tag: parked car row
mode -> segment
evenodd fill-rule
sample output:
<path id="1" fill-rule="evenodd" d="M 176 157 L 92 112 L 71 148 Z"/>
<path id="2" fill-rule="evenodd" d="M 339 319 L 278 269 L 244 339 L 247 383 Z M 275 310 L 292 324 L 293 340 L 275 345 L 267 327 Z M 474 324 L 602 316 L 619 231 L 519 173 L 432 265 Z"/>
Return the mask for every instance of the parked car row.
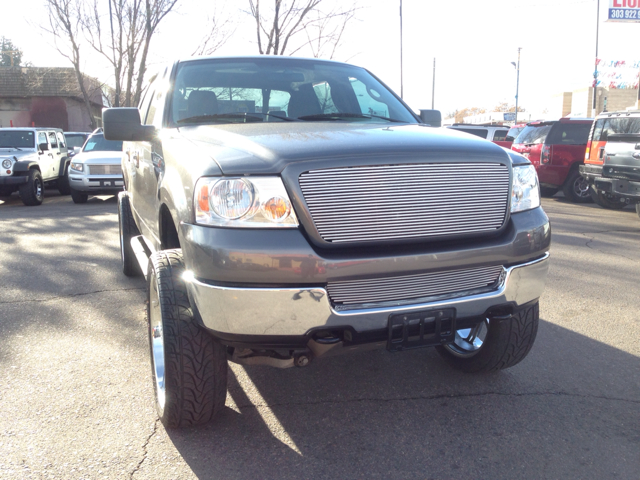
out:
<path id="1" fill-rule="evenodd" d="M 17 192 L 25 205 L 35 206 L 43 203 L 45 186 L 56 186 L 62 195 L 71 195 L 75 203 L 86 203 L 89 194 L 116 194 L 123 186 L 121 165 L 122 142 L 105 141 L 100 128 L 91 134 L 84 132 L 64 132 L 60 129 L 33 127 L 31 128 L 0 128 L 0 197 L 8 197 Z"/>
<path id="2" fill-rule="evenodd" d="M 550 197 L 561 189 L 567 199 L 579 203 L 593 201 L 604 208 L 621 209 L 633 202 L 640 217 L 640 135 L 640 111 L 602 112 L 596 119 L 567 117 L 554 121 L 539 121 L 514 125 L 503 138 L 505 127 L 501 125 L 483 125 L 453 124 L 451 128 L 475 135 L 516 151 L 530 160 L 535 167 L 539 178 L 541 194 Z"/>

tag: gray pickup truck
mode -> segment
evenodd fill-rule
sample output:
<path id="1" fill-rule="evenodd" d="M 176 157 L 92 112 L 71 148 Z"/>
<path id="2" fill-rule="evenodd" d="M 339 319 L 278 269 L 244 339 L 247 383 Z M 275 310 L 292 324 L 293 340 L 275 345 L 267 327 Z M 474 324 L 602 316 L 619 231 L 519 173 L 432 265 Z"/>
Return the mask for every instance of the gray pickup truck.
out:
<path id="1" fill-rule="evenodd" d="M 640 133 L 627 133 L 623 134 L 609 134 L 604 151 L 604 160 L 601 175 L 594 178 L 593 182 L 596 189 L 607 193 L 615 197 L 620 198 L 630 203 L 635 203 L 636 212 L 640 218 Z"/>
<path id="2" fill-rule="evenodd" d="M 551 233 L 548 218 L 542 209 L 536 169 L 521 155 L 467 134 L 427 125 L 379 80 L 365 69 L 332 61 L 262 56 L 233 58 L 201 58 L 175 62 L 152 77 L 139 107 L 106 109 L 103 114 L 105 138 L 125 141 L 122 161 L 125 189 L 119 196 L 118 209 L 123 270 L 126 275 L 144 274 L 148 282 L 148 313 L 150 348 L 158 415 L 168 428 L 208 422 L 225 404 L 227 361 L 250 365 L 305 366 L 315 358 L 374 347 L 397 351 L 434 345 L 451 366 L 469 372 L 494 371 L 515 365 L 528 354 L 536 337 L 539 316 L 538 302 L 546 281 Z M 422 120 L 440 116 L 425 110 Z"/>

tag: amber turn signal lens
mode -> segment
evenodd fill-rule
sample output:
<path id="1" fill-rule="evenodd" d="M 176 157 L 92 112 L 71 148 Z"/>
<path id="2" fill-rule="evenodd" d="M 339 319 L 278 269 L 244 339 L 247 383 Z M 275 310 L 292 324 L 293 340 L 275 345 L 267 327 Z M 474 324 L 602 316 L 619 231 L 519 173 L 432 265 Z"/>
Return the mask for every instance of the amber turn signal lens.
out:
<path id="1" fill-rule="evenodd" d="M 197 198 L 199 209 L 203 212 L 209 212 L 209 185 L 205 183 L 206 184 L 202 184 L 197 194 Z"/>
<path id="2" fill-rule="evenodd" d="M 289 215 L 290 209 L 288 202 L 284 198 L 280 197 L 273 197 L 263 203 L 263 210 L 266 218 L 272 221 L 277 222 L 284 220 Z"/>

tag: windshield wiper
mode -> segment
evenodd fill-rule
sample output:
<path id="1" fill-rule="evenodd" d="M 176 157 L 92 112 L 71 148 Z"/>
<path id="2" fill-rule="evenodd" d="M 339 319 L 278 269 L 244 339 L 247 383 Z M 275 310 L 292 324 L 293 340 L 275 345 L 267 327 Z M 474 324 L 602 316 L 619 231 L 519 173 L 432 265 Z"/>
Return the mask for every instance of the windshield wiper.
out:
<path id="1" fill-rule="evenodd" d="M 241 123 L 256 122 L 262 122 L 262 118 L 249 115 L 245 113 L 225 113 L 223 114 L 213 114 L 201 115 L 189 117 L 182 119 L 176 121 L 176 123 L 185 123 L 192 122 L 196 123 L 203 122 L 205 123 L 211 121 L 222 121 L 230 119 L 242 119 L 245 121 Z"/>
<path id="2" fill-rule="evenodd" d="M 298 119 L 303 120 L 309 121 L 320 120 L 341 120 L 351 118 L 357 118 L 366 119 L 377 118 L 389 121 L 389 122 L 404 123 L 404 121 L 378 115 L 357 113 L 349 113 L 347 112 L 343 113 L 337 112 L 335 113 L 317 114 L 311 115 L 307 115 L 298 117 Z"/>
<path id="3" fill-rule="evenodd" d="M 286 116 L 282 115 L 278 115 L 270 113 L 254 112 L 252 112 L 251 115 L 261 115 L 265 117 L 272 117 L 284 120 L 285 121 L 298 121 L 298 119 L 296 119 Z"/>

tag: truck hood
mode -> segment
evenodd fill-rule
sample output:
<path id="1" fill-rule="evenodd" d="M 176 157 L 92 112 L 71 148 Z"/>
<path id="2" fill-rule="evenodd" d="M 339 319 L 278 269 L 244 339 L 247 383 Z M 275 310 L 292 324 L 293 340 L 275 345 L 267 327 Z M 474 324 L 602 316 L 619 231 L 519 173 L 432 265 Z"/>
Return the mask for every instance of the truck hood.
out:
<path id="1" fill-rule="evenodd" d="M 15 157 L 18 161 L 23 160 L 37 160 L 38 155 L 35 149 L 27 149 L 23 148 L 19 150 L 12 148 L 0 148 L 0 159 L 8 158 L 12 159 Z"/>
<path id="2" fill-rule="evenodd" d="M 500 147 L 490 142 L 468 134 L 450 129 L 428 127 L 423 125 L 349 123 L 337 121 L 333 122 L 288 122 L 179 127 L 177 131 L 179 137 L 194 144 L 213 159 L 225 175 L 258 174 L 276 174 L 282 172 L 289 164 L 320 160 L 334 160 L 338 163 L 341 159 L 362 157 L 364 163 L 367 158 L 389 157 L 395 164 L 399 161 L 498 161 L 510 163 L 512 156 Z"/>
<path id="3" fill-rule="evenodd" d="M 94 164 L 120 164 L 122 157 L 122 152 L 116 151 L 96 151 L 92 152 L 82 152 L 74 156 L 72 161 L 75 163 Z"/>

